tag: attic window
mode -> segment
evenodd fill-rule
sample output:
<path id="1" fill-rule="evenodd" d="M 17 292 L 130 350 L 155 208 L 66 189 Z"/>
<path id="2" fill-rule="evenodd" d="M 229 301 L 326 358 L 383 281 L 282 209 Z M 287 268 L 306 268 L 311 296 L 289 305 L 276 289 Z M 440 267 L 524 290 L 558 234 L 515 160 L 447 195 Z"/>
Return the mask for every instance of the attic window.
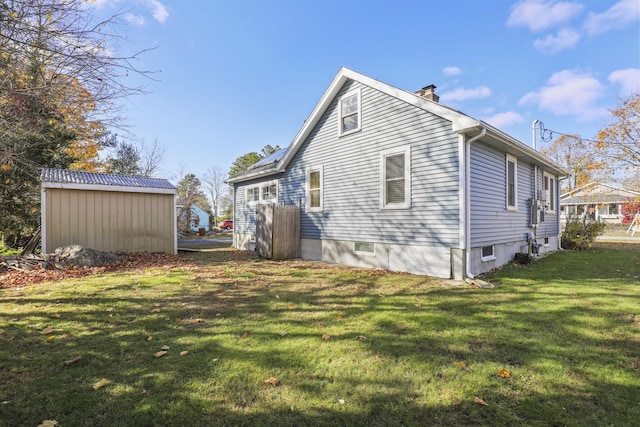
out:
<path id="1" fill-rule="evenodd" d="M 359 131 L 361 127 L 360 89 L 346 93 L 340 100 L 339 103 L 340 131 L 340 135 L 344 135 Z"/>

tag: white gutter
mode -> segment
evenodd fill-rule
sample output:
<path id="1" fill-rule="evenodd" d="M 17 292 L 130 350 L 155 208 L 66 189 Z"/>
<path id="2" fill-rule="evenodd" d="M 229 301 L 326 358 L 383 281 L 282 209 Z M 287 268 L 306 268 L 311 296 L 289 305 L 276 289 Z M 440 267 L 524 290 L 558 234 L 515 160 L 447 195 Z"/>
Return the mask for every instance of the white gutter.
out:
<path id="1" fill-rule="evenodd" d="M 485 136 L 487 131 L 485 127 L 482 127 L 480 134 L 477 135 L 466 141 L 465 146 L 465 223 L 465 273 L 467 278 L 473 278 L 476 276 L 470 272 L 471 256 L 471 229 L 470 186 L 470 149 L 471 143 Z"/>

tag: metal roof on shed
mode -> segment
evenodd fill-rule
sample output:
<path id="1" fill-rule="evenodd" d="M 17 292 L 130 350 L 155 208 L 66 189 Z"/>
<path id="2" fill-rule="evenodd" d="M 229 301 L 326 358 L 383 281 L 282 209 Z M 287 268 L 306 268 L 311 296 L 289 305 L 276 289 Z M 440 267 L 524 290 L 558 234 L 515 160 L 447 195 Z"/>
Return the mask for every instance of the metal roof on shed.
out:
<path id="1" fill-rule="evenodd" d="M 58 184 L 67 184 L 105 186 L 121 187 L 144 188 L 162 190 L 176 190 L 175 186 L 165 179 L 100 173 L 96 173 L 80 171 L 73 171 L 58 169 L 53 169 L 43 168 L 40 179 L 45 187 L 47 183 Z"/>

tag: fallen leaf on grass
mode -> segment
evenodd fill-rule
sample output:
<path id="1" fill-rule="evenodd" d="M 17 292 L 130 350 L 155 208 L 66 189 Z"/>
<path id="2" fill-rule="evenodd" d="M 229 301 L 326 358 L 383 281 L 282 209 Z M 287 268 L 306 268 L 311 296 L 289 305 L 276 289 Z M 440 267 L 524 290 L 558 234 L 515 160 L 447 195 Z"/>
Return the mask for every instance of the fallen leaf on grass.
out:
<path id="1" fill-rule="evenodd" d="M 55 420 L 44 420 L 42 423 L 37 426 L 38 427 L 54 427 L 59 425 L 57 421 Z"/>
<path id="2" fill-rule="evenodd" d="M 60 331 L 52 327 L 48 327 L 44 329 L 39 333 L 42 335 L 48 335 L 54 333 L 59 332 Z"/>
<path id="3" fill-rule="evenodd" d="M 466 370 L 466 365 L 464 361 L 459 361 L 458 364 L 459 368 L 464 370 L 465 368 Z"/>
<path id="4" fill-rule="evenodd" d="M 149 341 L 153 340 L 153 338 L 150 334 L 149 336 L 147 336 L 146 340 Z"/>
<path id="5" fill-rule="evenodd" d="M 152 313 L 158 313 L 160 312 L 160 308 L 157 307 L 153 309 L 149 312 Z"/>
<path id="6" fill-rule="evenodd" d="M 274 377 L 271 377 L 266 380 L 265 379 L 265 383 L 269 384 L 273 386 L 277 386 L 279 385 L 279 381 L 278 379 Z"/>
<path id="7" fill-rule="evenodd" d="M 83 360 L 81 354 L 73 359 L 68 360 L 63 362 L 63 367 L 66 367 L 75 364 Z"/>
<path id="8" fill-rule="evenodd" d="M 112 381 L 105 379 L 107 378 L 102 378 L 101 380 L 95 383 L 92 387 L 95 390 L 97 390 L 106 385 L 110 384 L 111 382 Z"/>
<path id="9" fill-rule="evenodd" d="M 168 352 L 164 350 L 163 351 L 159 351 L 155 353 L 154 354 L 154 358 L 159 358 L 165 356 Z"/>
<path id="10" fill-rule="evenodd" d="M 286 337 L 287 333 L 286 331 L 281 331 L 280 330 L 279 335 L 284 337 L 285 335 Z"/>
<path id="11" fill-rule="evenodd" d="M 241 339 L 246 339 L 248 335 L 248 332 L 244 332 L 244 333 L 241 337 Z"/>
<path id="12" fill-rule="evenodd" d="M 511 372 L 503 368 L 502 368 L 497 372 L 499 376 L 503 378 L 507 378 L 511 377 Z"/>
<path id="13" fill-rule="evenodd" d="M 180 354 L 180 356 L 185 356 L 189 354 L 189 351 L 181 351 Z"/>
<path id="14" fill-rule="evenodd" d="M 479 404 L 484 406 L 488 406 L 488 403 L 481 398 L 476 396 L 474 398 L 474 403 Z"/>
<path id="15" fill-rule="evenodd" d="M 294 307 L 295 306 L 291 303 L 288 303 L 287 305 L 288 309 L 292 310 Z"/>
<path id="16" fill-rule="evenodd" d="M 170 348 L 171 347 L 167 345 L 163 345 L 161 348 L 161 350 L 168 351 Z"/>
<path id="17" fill-rule="evenodd" d="M 344 317 L 341 315 L 336 315 L 336 319 L 339 320 L 340 320 Z"/>
<path id="18" fill-rule="evenodd" d="M 331 338 L 330 335 L 326 334 L 323 334 L 322 337 L 323 340 L 329 340 Z"/>
<path id="19" fill-rule="evenodd" d="M 50 315 L 50 317 L 55 318 L 60 318 L 60 314 L 58 313 L 54 313 Z"/>
<path id="20" fill-rule="evenodd" d="M 367 337 L 363 335 L 359 335 L 355 338 L 362 341 L 367 340 Z"/>
<path id="21" fill-rule="evenodd" d="M 341 404 L 345 404 L 345 400 L 343 399 L 338 399 L 338 402 Z"/>

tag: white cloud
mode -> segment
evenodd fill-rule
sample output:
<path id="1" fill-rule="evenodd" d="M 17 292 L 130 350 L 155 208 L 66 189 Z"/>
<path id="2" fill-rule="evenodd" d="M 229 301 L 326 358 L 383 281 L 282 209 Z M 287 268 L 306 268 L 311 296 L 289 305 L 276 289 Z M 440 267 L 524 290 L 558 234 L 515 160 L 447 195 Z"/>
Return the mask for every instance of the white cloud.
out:
<path id="1" fill-rule="evenodd" d="M 556 53 L 565 49 L 574 47 L 581 38 L 580 33 L 572 29 L 567 28 L 559 31 L 556 36 L 552 35 L 548 35 L 542 39 L 536 39 L 534 42 L 534 47 L 538 50 L 550 53 Z"/>
<path id="2" fill-rule="evenodd" d="M 478 86 L 478 87 L 470 89 L 459 88 L 449 92 L 446 92 L 440 95 L 440 98 L 445 102 L 466 101 L 464 100 L 484 98 L 491 96 L 491 90 L 484 86 Z"/>
<path id="3" fill-rule="evenodd" d="M 453 76 L 462 75 L 462 71 L 459 67 L 455 66 L 448 66 L 444 68 L 443 67 L 442 73 L 447 76 Z"/>
<path id="4" fill-rule="evenodd" d="M 524 121 L 524 117 L 516 112 L 510 111 L 508 112 L 498 113 L 485 119 L 485 121 L 494 126 L 499 128 L 516 124 L 520 123 Z"/>
<path id="5" fill-rule="evenodd" d="M 586 121 L 600 116 L 607 111 L 596 105 L 596 100 L 602 97 L 605 93 L 605 88 L 597 79 L 590 74 L 574 70 L 564 70 L 555 73 L 549 78 L 546 85 L 538 90 L 527 94 L 519 101 L 519 105 L 528 104 L 537 105 L 539 109 L 546 110 L 558 115 L 574 115 L 579 120 Z"/>
<path id="6" fill-rule="evenodd" d="M 617 70 L 613 72 L 608 76 L 608 80 L 613 83 L 618 83 L 621 87 L 623 94 L 627 94 L 640 93 L 640 69 L 636 68 L 629 68 L 627 69 Z"/>
<path id="7" fill-rule="evenodd" d="M 602 33 L 612 29 L 618 28 L 628 23 L 640 20 L 640 2 L 637 0 L 621 0 L 604 12 L 599 14 L 591 12 L 585 21 L 584 26 L 587 32 L 593 35 Z"/>
<path id="8" fill-rule="evenodd" d="M 151 12 L 153 17 L 160 23 L 164 23 L 168 17 L 169 13 L 167 9 L 160 1 L 156 0 L 144 0 L 143 3 L 145 7 L 149 8 Z"/>
<path id="9" fill-rule="evenodd" d="M 525 0 L 518 3 L 512 8 L 511 13 L 507 20 L 507 25 L 511 27 L 522 26 L 528 27 L 532 32 L 536 32 L 546 30 L 566 23 L 581 13 L 584 7 L 582 4 L 573 2 L 564 2 L 536 0 Z"/>
<path id="10" fill-rule="evenodd" d="M 124 15 L 125 22 L 126 21 L 134 25 L 139 26 L 144 26 L 146 22 L 145 18 L 144 17 L 140 15 L 136 15 L 131 13 L 128 13 Z"/>

